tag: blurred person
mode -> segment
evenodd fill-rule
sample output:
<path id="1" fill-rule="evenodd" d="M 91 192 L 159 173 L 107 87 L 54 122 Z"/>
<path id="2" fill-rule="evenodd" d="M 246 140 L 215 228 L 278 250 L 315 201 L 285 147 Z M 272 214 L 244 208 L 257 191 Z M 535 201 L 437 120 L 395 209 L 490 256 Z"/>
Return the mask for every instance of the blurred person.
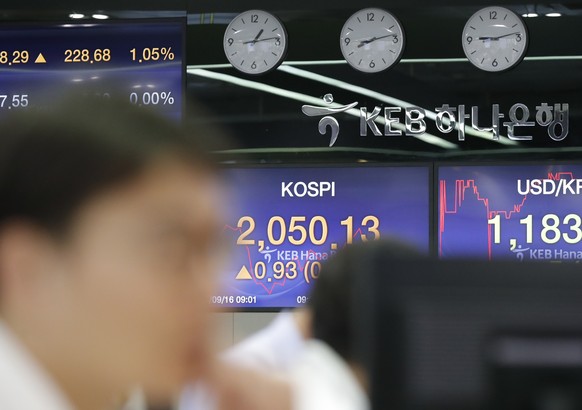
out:
<path id="1" fill-rule="evenodd" d="M 201 375 L 208 360 L 209 301 L 214 287 L 213 276 L 221 257 L 218 236 L 221 230 L 221 185 L 203 151 L 203 137 L 214 137 L 213 130 L 201 129 L 191 134 L 149 112 L 114 101 L 73 101 L 45 110 L 20 113 L 1 123 L 0 163 L 0 410 L 104 410 L 134 386 L 140 386 L 153 397 L 166 399 L 178 393 L 186 381 Z"/>
<path id="2" fill-rule="evenodd" d="M 291 373 L 291 383 L 293 410 L 310 410 L 323 409 L 346 410 L 365 410 L 370 409 L 368 376 L 355 345 L 357 334 L 356 326 L 358 321 L 366 319 L 356 317 L 354 312 L 359 303 L 355 290 L 357 277 L 363 274 L 363 270 L 375 265 L 366 264 L 366 261 L 376 259 L 380 254 L 387 263 L 384 269 L 390 269 L 389 263 L 390 259 L 414 258 L 420 255 L 414 248 L 396 239 L 384 239 L 347 246 L 323 264 L 320 276 L 315 285 L 309 300 L 309 307 L 312 312 L 312 340 L 308 342 L 303 356 Z"/>
<path id="3" fill-rule="evenodd" d="M 388 263 L 391 259 L 414 258 L 420 255 L 415 249 L 399 241 L 393 239 L 351 245 L 343 249 L 323 264 L 319 279 L 315 284 L 308 303 L 310 314 L 310 338 L 305 344 L 290 370 L 284 372 L 227 365 L 219 372 L 215 373 L 214 385 L 220 410 L 370 410 L 368 377 L 353 342 L 356 338 L 356 321 L 365 318 L 354 318 L 354 309 L 358 302 L 355 298 L 356 294 L 353 290 L 357 276 L 370 266 L 364 262 L 380 256 Z M 196 410 L 184 408 L 180 410 Z"/>
<path id="4" fill-rule="evenodd" d="M 299 308 L 279 313 L 268 326 L 227 350 L 221 356 L 222 361 L 231 367 L 226 366 L 222 370 L 232 375 L 240 371 L 241 378 L 260 378 L 261 374 L 270 375 L 277 378 L 290 370 L 302 354 L 307 340 L 311 334 L 311 313 L 309 308 Z M 199 383 L 186 388 L 180 399 L 179 410 L 218 410 L 218 398 L 213 390 L 207 384 Z M 283 380 L 276 380 L 275 385 L 281 387 Z M 271 390 L 278 390 L 272 386 Z M 245 369 L 250 371 L 245 373 Z"/>
<path id="5" fill-rule="evenodd" d="M 271 372 L 284 372 L 290 369 L 296 361 L 298 356 L 302 353 L 307 340 L 311 335 L 311 311 L 307 308 L 295 308 L 297 309 L 283 311 L 278 314 L 268 326 L 229 349 L 224 353 L 223 358 L 230 363 L 234 363 L 246 368 L 258 370 L 265 370 Z"/>

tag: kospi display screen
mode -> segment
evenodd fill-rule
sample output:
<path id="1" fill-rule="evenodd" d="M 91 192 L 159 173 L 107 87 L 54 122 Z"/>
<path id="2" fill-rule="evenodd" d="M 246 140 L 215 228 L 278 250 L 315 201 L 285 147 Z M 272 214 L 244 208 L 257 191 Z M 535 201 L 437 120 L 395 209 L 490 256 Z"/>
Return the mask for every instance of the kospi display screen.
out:
<path id="1" fill-rule="evenodd" d="M 162 114 L 172 119 L 181 119 L 182 108 L 184 72 L 182 63 L 183 51 L 184 23 L 177 20 L 165 21 L 150 21 L 98 22 L 92 21 L 87 24 L 0 24 L 0 117 L 6 111 L 46 106 L 64 95 L 89 94 L 102 97 L 123 99 L 140 106 L 150 106 Z"/>
<path id="2" fill-rule="evenodd" d="M 430 223 L 430 168 L 423 166 L 407 166 L 333 167 L 230 168 L 226 170 L 231 206 L 229 218 L 223 232 L 234 251 L 228 268 L 224 273 L 221 289 L 211 300 L 215 305 L 232 308 L 283 308 L 300 306 L 307 302 L 311 285 L 317 280 L 323 262 L 347 244 L 390 236 L 396 236 L 414 245 L 422 252 L 429 253 Z"/>
<path id="3" fill-rule="evenodd" d="M 545 260 L 549 261 L 582 260 L 582 165 L 555 164 L 551 165 L 471 166 L 443 166 L 438 168 L 438 250 L 440 257 L 477 257 L 489 259 Z"/>

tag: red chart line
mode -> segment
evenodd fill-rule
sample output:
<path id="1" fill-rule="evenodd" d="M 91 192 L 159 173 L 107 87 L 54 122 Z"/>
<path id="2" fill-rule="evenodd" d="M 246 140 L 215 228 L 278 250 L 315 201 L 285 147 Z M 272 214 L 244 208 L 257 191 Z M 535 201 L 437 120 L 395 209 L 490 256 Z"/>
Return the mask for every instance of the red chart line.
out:
<path id="1" fill-rule="evenodd" d="M 254 274 L 254 265 L 249 245 L 245 245 L 247 255 L 249 264 L 249 272 L 251 272 L 251 275 L 255 284 L 262 287 L 266 291 L 268 295 L 272 294 L 276 286 L 284 287 L 288 278 L 285 277 L 282 282 L 274 282 L 270 289 L 263 283 L 257 280 Z M 226 224 L 223 230 L 229 230 L 234 232 L 238 232 L 242 234 L 242 228 L 234 227 Z M 300 263 L 302 262 L 297 259 L 293 259 L 296 261 L 299 271 L 303 273 L 305 265 Z M 359 227 L 353 234 L 353 238 L 357 238 L 357 235 L 362 235 L 362 231 Z M 311 249 L 307 249 L 308 254 L 317 254 L 317 252 Z"/>
<path id="2" fill-rule="evenodd" d="M 272 294 L 276 286 L 284 287 L 286 283 L 287 278 L 285 277 L 282 282 L 274 282 L 270 288 L 263 283 L 257 280 L 254 274 L 254 266 L 253 261 L 251 255 L 250 247 L 247 245 L 245 245 L 246 250 L 249 264 L 249 272 L 251 272 L 251 275 L 255 284 L 262 287 L 266 291 L 268 295 Z M 226 225 L 225 230 L 227 229 L 236 232 L 242 233 L 242 228 L 234 227 Z"/>
<path id="3" fill-rule="evenodd" d="M 507 220 L 511 219 L 513 215 L 520 213 L 527 200 L 528 196 L 524 194 L 521 203 L 516 204 L 509 210 L 494 210 L 490 208 L 490 198 L 482 196 L 474 179 L 470 180 L 455 180 L 454 200 L 452 209 L 448 209 L 447 192 L 446 180 L 439 180 L 439 256 L 442 256 L 442 238 L 445 231 L 445 219 L 446 215 L 457 214 L 462 205 L 465 200 L 467 189 L 475 196 L 477 200 L 483 203 L 487 219 L 489 220 L 497 215 L 502 215 Z M 551 173 L 551 171 L 545 179 L 554 181 L 562 179 L 562 177 L 567 176 L 571 179 L 575 179 L 572 172 L 565 172 Z M 492 226 L 488 224 L 488 258 L 492 259 Z"/>

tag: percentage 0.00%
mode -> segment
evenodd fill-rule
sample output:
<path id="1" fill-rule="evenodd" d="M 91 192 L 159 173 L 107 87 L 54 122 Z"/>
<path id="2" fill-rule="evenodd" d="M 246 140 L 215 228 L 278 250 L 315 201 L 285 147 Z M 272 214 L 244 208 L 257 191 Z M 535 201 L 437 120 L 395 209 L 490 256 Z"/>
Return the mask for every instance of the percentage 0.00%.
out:
<path id="1" fill-rule="evenodd" d="M 146 92 L 132 92 L 129 98 L 131 103 L 139 106 L 146 105 L 172 105 L 176 102 L 170 91 L 152 92 L 144 91 Z"/>
<path id="2" fill-rule="evenodd" d="M 147 47 L 142 49 L 138 49 L 134 48 L 130 50 L 132 61 L 136 61 L 139 63 L 151 61 L 172 61 L 175 59 L 175 55 L 171 47 Z"/>

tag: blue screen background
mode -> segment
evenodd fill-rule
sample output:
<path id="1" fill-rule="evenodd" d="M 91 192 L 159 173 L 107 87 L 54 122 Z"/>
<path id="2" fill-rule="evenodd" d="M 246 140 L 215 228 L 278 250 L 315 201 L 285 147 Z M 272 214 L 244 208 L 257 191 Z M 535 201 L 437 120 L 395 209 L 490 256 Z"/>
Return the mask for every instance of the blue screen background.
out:
<path id="1" fill-rule="evenodd" d="M 354 242 L 361 241 L 360 233 L 357 229 L 362 219 L 369 215 L 379 217 L 381 236 L 396 236 L 414 245 L 423 252 L 429 253 L 429 167 L 398 167 L 382 166 L 378 167 L 335 167 L 329 168 L 301 167 L 230 169 L 225 172 L 229 185 L 231 209 L 224 234 L 234 250 L 228 269 L 224 272 L 220 294 L 213 301 L 221 306 L 236 308 L 282 308 L 299 306 L 298 298 L 308 296 L 313 279 L 308 284 L 304 276 L 305 259 L 298 257 L 299 274 L 295 280 L 274 280 L 272 267 L 279 259 L 280 251 L 295 251 L 313 256 L 331 253 L 334 242 L 340 250 L 347 242 L 346 227 L 340 223 L 351 215 L 354 219 Z M 280 215 L 286 222 L 288 228 L 291 216 L 305 216 L 308 221 L 302 225 L 307 226 L 312 217 L 319 215 L 326 218 L 329 231 L 328 239 L 323 245 L 317 246 L 308 241 L 302 246 L 293 245 L 286 240 L 281 246 L 270 245 L 267 239 L 267 225 L 271 217 Z M 281 196 L 281 183 L 291 181 L 335 181 L 335 196 L 293 198 Z M 262 240 L 273 251 L 270 258 L 259 252 L 259 244 L 252 246 L 235 245 L 242 230 L 237 228 L 237 222 L 241 216 L 252 216 L 256 224 L 254 231 L 248 237 L 257 241 Z M 261 280 L 255 279 L 235 280 L 243 265 L 252 273 L 252 267 L 259 261 L 265 261 L 267 268 L 266 276 Z M 256 302 L 236 303 L 236 296 L 256 296 Z M 234 296 L 234 303 L 229 303 L 228 296 Z M 317 237 L 322 229 L 316 229 Z"/>
<path id="2" fill-rule="evenodd" d="M 44 106 L 67 94 L 84 93 L 99 95 L 109 94 L 113 98 L 129 100 L 131 92 L 147 92 L 170 93 L 174 104 L 157 104 L 152 108 L 169 118 L 178 120 L 182 117 L 183 97 L 183 22 L 112 22 L 92 24 L 43 24 L 5 25 L 0 28 L 0 51 L 7 51 L 10 58 L 15 50 L 27 50 L 30 56 L 27 64 L 0 64 L 0 95 L 27 95 L 31 106 Z M 69 49 L 111 49 L 110 62 L 78 63 L 65 63 L 65 51 Z M 173 60 L 141 62 L 132 61 L 131 48 L 140 50 L 145 47 L 169 47 L 174 56 Z M 46 64 L 33 64 L 40 52 L 46 60 Z M 7 110 L 5 106 L 0 111 Z"/>
<path id="3" fill-rule="evenodd" d="M 457 257 L 476 257 L 488 259 L 517 259 L 521 260 L 538 259 L 540 255 L 549 260 L 563 260 L 563 254 L 572 255 L 572 251 L 582 251 L 582 243 L 569 244 L 561 240 L 555 244 L 543 243 L 541 235 L 543 215 L 555 214 L 563 221 L 565 216 L 571 214 L 581 215 L 582 205 L 582 197 L 578 195 L 522 195 L 517 188 L 517 183 L 520 178 L 525 186 L 525 181 L 535 179 L 559 181 L 582 177 L 582 165 L 553 165 L 493 166 L 473 166 L 439 167 L 438 172 L 438 239 L 439 256 L 444 258 Z M 488 223 L 489 218 L 497 215 L 501 215 L 501 234 L 500 243 L 494 243 L 493 229 Z M 533 243 L 526 243 L 526 228 L 519 221 L 529 215 L 533 215 Z M 560 231 L 575 236 L 568 226 L 560 226 Z M 515 246 L 511 246 L 511 240 L 515 240 Z"/>

